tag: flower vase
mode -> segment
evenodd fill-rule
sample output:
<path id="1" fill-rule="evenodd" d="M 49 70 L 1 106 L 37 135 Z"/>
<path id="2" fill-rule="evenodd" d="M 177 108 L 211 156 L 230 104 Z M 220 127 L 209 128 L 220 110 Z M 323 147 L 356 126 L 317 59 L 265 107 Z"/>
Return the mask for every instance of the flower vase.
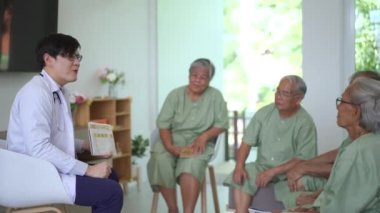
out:
<path id="1" fill-rule="evenodd" d="M 108 96 L 111 97 L 116 97 L 116 90 L 115 85 L 111 84 L 109 84 L 108 92 Z"/>

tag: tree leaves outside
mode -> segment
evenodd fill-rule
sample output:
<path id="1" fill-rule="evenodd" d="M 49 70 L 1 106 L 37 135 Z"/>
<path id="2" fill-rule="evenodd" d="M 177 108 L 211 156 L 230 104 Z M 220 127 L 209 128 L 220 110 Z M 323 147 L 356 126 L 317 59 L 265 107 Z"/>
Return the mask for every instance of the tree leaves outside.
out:
<path id="1" fill-rule="evenodd" d="M 281 1 L 269 0 L 224 0 L 224 82 L 225 88 L 224 92 L 230 110 L 246 111 L 254 111 L 262 106 L 273 102 L 273 91 L 277 85 L 281 77 L 288 74 L 295 74 L 302 75 L 302 4 L 302 0 L 285 0 Z"/>

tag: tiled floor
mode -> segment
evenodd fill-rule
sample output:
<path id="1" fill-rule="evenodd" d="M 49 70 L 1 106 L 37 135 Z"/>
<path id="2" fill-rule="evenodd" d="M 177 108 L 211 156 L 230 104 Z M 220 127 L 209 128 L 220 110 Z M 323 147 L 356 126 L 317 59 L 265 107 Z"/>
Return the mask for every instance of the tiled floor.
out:
<path id="1" fill-rule="evenodd" d="M 129 188 L 128 194 L 125 196 L 124 205 L 122 212 L 125 213 L 149 213 L 151 208 L 152 198 L 153 195 L 151 191 L 148 183 L 141 183 L 141 188 L 138 192 L 136 185 L 132 183 Z M 221 212 L 227 212 L 226 207 L 228 200 L 228 188 L 218 184 L 217 189 L 218 191 L 219 201 Z M 221 182 L 224 176 L 233 168 L 233 164 L 227 164 L 225 165 L 220 165 L 215 168 L 217 175 L 217 182 Z M 66 206 L 67 213 L 89 213 L 91 212 L 90 208 L 86 207 L 72 206 Z M 213 200 L 212 199 L 211 188 L 208 183 L 207 188 L 207 212 L 211 213 L 214 212 Z M 167 208 L 161 195 L 158 204 L 158 213 L 163 213 L 167 212 Z M 198 200 L 197 206 L 195 212 L 200 213 L 200 200 Z M 5 213 L 5 209 L 0 206 L 0 213 Z M 179 207 L 181 210 L 182 202 L 179 196 Z M 179 191 L 177 195 L 180 195 Z"/>
<path id="2" fill-rule="evenodd" d="M 138 191 L 136 185 L 130 186 L 128 194 L 125 196 L 124 205 L 122 212 L 127 213 L 149 213 L 150 211 L 152 200 L 152 193 L 147 183 L 143 183 L 140 191 Z M 221 212 L 226 212 L 226 205 L 228 201 L 228 189 L 218 184 L 218 193 Z M 67 213 L 90 213 L 91 209 L 87 207 L 73 206 L 68 206 L 67 204 L 66 209 Z M 207 187 L 207 212 L 215 212 L 213 205 L 212 197 L 209 185 Z M 163 213 L 167 212 L 166 206 L 162 197 L 160 196 L 158 204 L 158 213 Z M 198 200 L 197 206 L 195 212 L 200 212 L 200 200 Z M 5 213 L 5 209 L 0 206 L 0 213 Z M 179 207 L 181 210 L 182 203 L 179 197 Z"/>

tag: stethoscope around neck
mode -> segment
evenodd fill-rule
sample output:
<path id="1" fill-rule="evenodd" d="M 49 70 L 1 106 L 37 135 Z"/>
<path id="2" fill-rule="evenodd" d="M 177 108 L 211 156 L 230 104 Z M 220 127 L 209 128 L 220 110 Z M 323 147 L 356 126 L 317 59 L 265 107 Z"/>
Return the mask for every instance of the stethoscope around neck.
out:
<path id="1" fill-rule="evenodd" d="M 55 104 L 56 100 L 58 100 L 60 105 L 61 103 L 62 105 L 62 102 L 58 93 L 58 91 L 54 91 L 53 93 L 52 91 L 53 96 L 53 100 Z M 43 77 L 45 76 L 41 73 L 38 74 L 42 77 Z"/>

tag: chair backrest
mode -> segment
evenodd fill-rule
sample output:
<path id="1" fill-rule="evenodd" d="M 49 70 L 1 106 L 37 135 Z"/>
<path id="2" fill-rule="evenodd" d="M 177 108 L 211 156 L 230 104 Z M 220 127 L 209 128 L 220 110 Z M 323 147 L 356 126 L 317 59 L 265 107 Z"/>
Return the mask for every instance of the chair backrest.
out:
<path id="1" fill-rule="evenodd" d="M 13 208 L 19 208 L 50 204 L 71 204 L 72 202 L 65 190 L 60 177 L 55 167 L 50 162 L 40 159 L 35 158 L 22 154 L 3 149 L 0 149 L 0 205 Z"/>
<path id="2" fill-rule="evenodd" d="M 214 164 L 218 155 L 220 151 L 220 147 L 222 146 L 223 138 L 225 137 L 225 133 L 223 132 L 224 133 L 220 133 L 215 140 L 214 153 L 212 157 L 209 162 L 209 166 L 210 165 Z"/>
<path id="3" fill-rule="evenodd" d="M 158 142 L 160 136 L 159 133 L 159 129 L 158 128 L 154 129 L 151 133 L 150 138 L 150 150 L 152 150 L 152 149 L 154 145 L 154 144 Z"/>

